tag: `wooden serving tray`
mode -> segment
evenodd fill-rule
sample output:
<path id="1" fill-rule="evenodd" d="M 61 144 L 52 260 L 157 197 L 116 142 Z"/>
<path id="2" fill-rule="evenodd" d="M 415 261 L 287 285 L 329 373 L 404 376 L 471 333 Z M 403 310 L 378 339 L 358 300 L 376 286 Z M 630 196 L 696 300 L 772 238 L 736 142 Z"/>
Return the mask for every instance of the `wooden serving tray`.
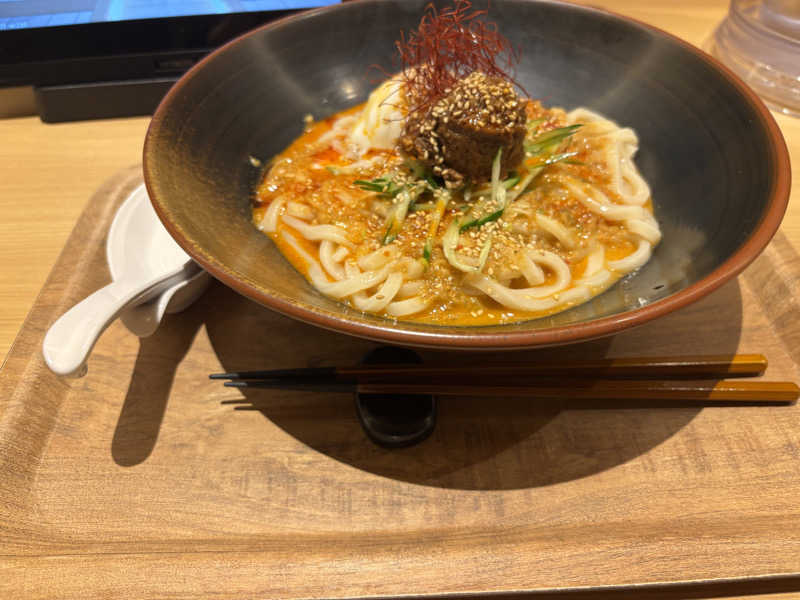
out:
<path id="1" fill-rule="evenodd" d="M 261 390 L 242 394 L 207 378 L 209 372 L 245 368 L 356 363 L 375 344 L 307 326 L 266 310 L 216 283 L 186 312 L 168 317 L 153 337 L 139 340 L 117 322 L 103 335 L 90 359 L 88 376 L 77 380 L 58 379 L 45 368 L 39 349 L 47 327 L 70 306 L 109 280 L 104 253 L 104 236 L 118 204 L 140 181 L 139 168 L 128 170 L 102 188 L 90 202 L 27 319 L 0 375 L 0 598 L 347 598 L 571 591 L 570 598 L 598 591 L 637 598 L 674 592 L 679 596 L 705 597 L 733 590 L 790 591 L 800 588 L 800 411 L 799 407 L 621 408 L 566 410 L 529 401 L 456 399 L 441 400 L 438 426 L 432 437 L 414 448 L 390 451 L 373 446 L 359 427 L 351 395 Z M 781 233 L 745 274 L 694 306 L 624 334 L 583 344 L 515 355 L 514 360 L 712 353 L 763 352 L 770 360 L 768 379 L 800 381 L 800 260 Z"/>

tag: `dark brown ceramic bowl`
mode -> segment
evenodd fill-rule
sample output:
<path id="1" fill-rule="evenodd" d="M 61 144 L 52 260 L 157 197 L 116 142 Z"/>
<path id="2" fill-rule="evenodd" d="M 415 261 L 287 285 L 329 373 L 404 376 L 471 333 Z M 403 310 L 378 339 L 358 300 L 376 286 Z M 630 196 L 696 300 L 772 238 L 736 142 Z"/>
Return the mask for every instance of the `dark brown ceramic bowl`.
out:
<path id="1" fill-rule="evenodd" d="M 638 131 L 641 146 L 636 162 L 651 185 L 656 215 L 662 226 L 663 240 L 647 265 L 589 303 L 550 317 L 512 325 L 466 328 L 397 323 L 353 310 L 318 293 L 250 223 L 250 200 L 261 171 L 251 165 L 251 156 L 266 162 L 301 132 L 303 115 L 326 116 L 365 100 L 372 86 L 368 75 L 371 64 L 391 65 L 393 42 L 401 31 L 416 27 L 427 0 L 362 1 L 296 15 L 253 31 L 210 55 L 178 81 L 160 105 L 148 130 L 144 152 L 144 176 L 154 207 L 177 242 L 213 276 L 253 300 L 287 315 L 332 330 L 391 343 L 453 349 L 514 349 L 571 342 L 615 333 L 671 312 L 703 297 L 740 272 L 763 250 L 778 227 L 789 199 L 790 175 L 787 149 L 773 118 L 756 95 L 729 71 L 697 49 L 655 28 L 595 9 L 566 4 L 525 0 L 492 0 L 490 16 L 523 53 L 516 77 L 531 95 L 567 109 L 584 105 Z"/>

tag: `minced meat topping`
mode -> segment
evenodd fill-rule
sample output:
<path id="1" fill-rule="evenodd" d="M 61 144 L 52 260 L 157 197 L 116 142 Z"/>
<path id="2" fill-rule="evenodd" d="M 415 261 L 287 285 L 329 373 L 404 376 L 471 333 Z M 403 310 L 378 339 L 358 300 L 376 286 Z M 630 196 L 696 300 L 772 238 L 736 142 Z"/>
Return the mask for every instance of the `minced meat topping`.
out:
<path id="1" fill-rule="evenodd" d="M 466 180 L 478 181 L 490 179 L 493 159 L 502 147 L 501 164 L 502 177 L 521 162 L 524 154 L 523 141 L 526 130 L 525 103 L 518 96 L 509 82 L 501 78 L 491 78 L 477 70 L 460 81 L 421 118 L 410 118 L 401 139 L 401 147 L 404 152 L 430 167 L 435 175 L 441 176 L 449 187 L 458 187 Z"/>

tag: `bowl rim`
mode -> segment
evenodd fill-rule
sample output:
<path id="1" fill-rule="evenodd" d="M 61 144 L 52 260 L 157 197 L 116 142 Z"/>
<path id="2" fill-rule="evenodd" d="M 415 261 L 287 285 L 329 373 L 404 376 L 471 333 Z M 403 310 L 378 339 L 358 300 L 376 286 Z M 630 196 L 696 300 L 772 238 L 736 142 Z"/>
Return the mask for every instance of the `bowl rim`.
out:
<path id="1" fill-rule="evenodd" d="M 318 312 L 279 297 L 263 293 L 260 289 L 229 272 L 223 265 L 208 260 L 169 218 L 157 199 L 152 182 L 151 163 L 155 138 L 173 99 L 188 82 L 209 62 L 235 45 L 266 30 L 276 29 L 290 23 L 358 4 L 383 3 L 390 0 L 356 0 L 310 10 L 284 17 L 254 29 L 228 42 L 201 59 L 174 84 L 160 102 L 148 126 L 143 147 L 143 175 L 148 194 L 157 214 L 167 230 L 184 250 L 210 274 L 232 289 L 262 305 L 288 316 L 322 328 L 380 342 L 419 347 L 460 350 L 518 350 L 585 341 L 614 334 L 645 323 L 684 307 L 703 298 L 743 271 L 765 248 L 779 228 L 789 202 L 791 183 L 790 159 L 784 137 L 774 118 L 762 100 L 731 70 L 715 58 L 692 44 L 658 27 L 607 9 L 554 0 L 515 0 L 535 4 L 567 5 L 573 10 L 603 15 L 631 24 L 667 39 L 708 64 L 733 86 L 754 112 L 767 136 L 774 157 L 772 183 L 766 209 L 750 236 L 719 266 L 700 280 L 669 296 L 642 307 L 598 319 L 550 328 L 488 332 L 479 327 L 464 327 L 463 333 L 437 332 L 435 324 L 425 331 L 402 329 L 402 321 L 386 320 L 385 324 L 372 324 Z"/>

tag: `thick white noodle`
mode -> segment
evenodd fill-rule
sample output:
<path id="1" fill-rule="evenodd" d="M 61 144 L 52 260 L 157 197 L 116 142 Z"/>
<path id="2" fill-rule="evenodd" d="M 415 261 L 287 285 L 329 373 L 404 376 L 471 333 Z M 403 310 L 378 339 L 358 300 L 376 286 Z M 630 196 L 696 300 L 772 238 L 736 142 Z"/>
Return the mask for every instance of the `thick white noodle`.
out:
<path id="1" fill-rule="evenodd" d="M 522 251 L 517 260 L 517 264 L 521 272 L 527 281 L 532 286 L 537 286 L 541 284 L 545 281 L 545 276 L 543 271 L 539 265 L 527 254 L 529 253 Z"/>
<path id="2" fill-rule="evenodd" d="M 622 274 L 628 273 L 644 265 L 650 259 L 652 248 L 652 244 L 644 239 L 640 239 L 637 249 L 625 258 L 614 261 L 608 261 L 607 267 Z"/>
<path id="3" fill-rule="evenodd" d="M 567 121 L 571 124 L 579 123 L 584 125 L 580 133 L 582 137 L 590 137 L 606 135 L 614 132 L 620 129 L 618 125 L 601 115 L 583 107 L 579 107 L 568 113 L 567 114 Z"/>
<path id="4" fill-rule="evenodd" d="M 286 207 L 286 214 L 306 221 L 314 218 L 314 214 L 313 210 L 309 205 L 293 201 L 288 201 Z"/>
<path id="5" fill-rule="evenodd" d="M 535 219 L 538 226 L 553 236 L 567 249 L 573 249 L 576 245 L 576 240 L 570 231 L 561 223 L 554 219 L 541 214 L 536 214 Z"/>
<path id="6" fill-rule="evenodd" d="M 576 285 L 576 286 L 562 293 L 558 294 L 558 302 L 563 305 L 570 304 L 579 304 L 588 301 L 592 295 L 590 288 L 585 285 Z"/>
<path id="7" fill-rule="evenodd" d="M 319 251 L 320 262 L 327 272 L 338 281 L 343 280 L 346 276 L 344 269 L 340 263 L 342 261 L 336 259 L 335 243 L 329 240 L 322 240 L 320 244 Z"/>
<path id="8" fill-rule="evenodd" d="M 587 138 L 602 136 L 607 136 L 605 147 L 606 161 L 611 177 L 611 187 L 620 197 L 624 204 L 642 206 L 650 196 L 650 190 L 648 184 L 640 175 L 633 162 L 633 157 L 638 149 L 638 138 L 634 130 L 630 128 L 621 128 L 614 122 L 597 113 L 591 111 L 585 108 L 578 108 L 567 114 L 567 119 L 570 124 L 582 123 L 583 127 L 580 132 L 580 136 Z"/>
<path id="9" fill-rule="evenodd" d="M 527 249 L 525 253 L 533 262 L 543 265 L 549 269 L 555 274 L 556 278 L 554 283 L 547 285 L 539 285 L 521 289 L 520 291 L 533 298 L 543 298 L 559 292 L 570 285 L 572 278 L 570 269 L 566 262 L 556 254 L 548 251 L 540 251 Z"/>
<path id="10" fill-rule="evenodd" d="M 398 291 L 395 297 L 399 299 L 405 299 L 420 294 L 424 287 L 424 281 L 419 279 L 411 281 L 405 281 Z"/>
<path id="11" fill-rule="evenodd" d="M 332 257 L 336 262 L 340 262 L 344 260 L 348 255 L 350 251 L 346 246 L 341 246 L 333 253 Z"/>
<path id="12" fill-rule="evenodd" d="M 515 310 L 530 311 L 542 311 L 551 309 L 557 306 L 557 302 L 553 297 L 547 298 L 535 298 L 528 293 L 528 289 L 512 289 L 483 274 L 472 272 L 465 277 L 465 282 L 481 291 L 502 305 Z"/>
<path id="13" fill-rule="evenodd" d="M 333 240 L 322 239 L 319 246 L 319 263 L 304 249 L 293 234 L 285 230 L 281 232 L 283 238 L 306 263 L 309 276 L 313 285 L 323 293 L 337 299 L 349 299 L 356 309 L 373 313 L 385 311 L 388 315 L 397 317 L 408 316 L 426 309 L 432 301 L 419 295 L 424 286 L 423 281 L 418 279 L 406 282 L 406 276 L 417 278 L 423 274 L 424 269 L 418 262 L 406 257 L 398 258 L 397 248 L 382 248 L 364 257 L 356 264 L 351 261 L 341 264 L 349 251 L 344 245 L 336 248 Z M 289 223 L 301 236 L 305 231 L 290 219 Z M 379 267 L 362 271 L 359 265 L 369 267 Z M 325 272 L 336 280 L 331 282 Z M 369 296 L 368 291 L 376 288 Z"/>
<path id="14" fill-rule="evenodd" d="M 319 264 L 301 245 L 297 240 L 294 235 L 283 229 L 281 236 L 306 263 L 309 277 L 313 285 L 319 290 L 323 290 L 324 286 L 328 284 L 329 280 Z"/>
<path id="15" fill-rule="evenodd" d="M 587 277 L 593 275 L 603 268 L 605 261 L 605 248 L 603 245 L 599 245 L 588 255 L 586 267 L 583 274 L 583 277 Z"/>
<path id="16" fill-rule="evenodd" d="M 646 213 L 644 208 L 636 206 L 614 204 L 608 200 L 607 196 L 594 186 L 589 185 L 585 185 L 570 177 L 565 176 L 560 178 L 560 182 L 589 210 L 602 217 L 610 221 L 622 221 L 630 219 L 644 218 L 642 213 Z"/>
<path id="17" fill-rule="evenodd" d="M 403 257 L 398 262 L 399 268 L 406 274 L 406 278 L 410 280 L 416 279 L 423 276 L 424 271 L 424 267 L 420 261 L 411 259 L 410 257 Z"/>
<path id="18" fill-rule="evenodd" d="M 598 271 L 591 275 L 575 280 L 575 284 L 585 286 L 595 289 L 607 287 L 611 282 L 613 276 L 611 272 L 603 268 L 602 270 Z"/>
<path id="19" fill-rule="evenodd" d="M 403 275 L 397 272 L 393 272 L 388 276 L 384 282 L 372 296 L 367 297 L 364 292 L 359 292 L 353 295 L 351 299 L 357 309 L 367 312 L 380 312 L 393 300 L 403 283 Z"/>
<path id="20" fill-rule="evenodd" d="M 389 264 L 385 267 L 377 271 L 367 271 L 340 281 L 326 284 L 321 290 L 324 293 L 339 299 L 351 296 L 356 293 L 370 288 L 380 284 L 386 279 L 389 273 Z"/>
<path id="21" fill-rule="evenodd" d="M 569 286 L 572 279 L 569 267 L 562 258 L 552 252 L 527 249 L 520 257 L 519 262 L 521 271 L 531 270 L 531 263 L 537 265 L 543 265 L 555 274 L 556 279 L 554 283 L 546 285 L 536 285 L 528 288 L 514 289 L 491 277 L 477 273 L 468 274 L 465 278 L 465 283 L 480 290 L 504 306 L 515 309 L 534 312 L 548 310 L 557 306 L 560 302 L 558 298 L 560 292 Z M 538 280 L 534 273 L 533 279 Z"/>
<path id="22" fill-rule="evenodd" d="M 424 311 L 430 304 L 432 300 L 430 299 L 419 296 L 415 296 L 406 300 L 402 300 L 392 302 L 386 307 L 385 311 L 389 316 L 398 317 L 402 317 L 412 315 Z"/>
<path id="23" fill-rule="evenodd" d="M 590 289 L 605 288 L 610 284 L 612 277 L 612 273 L 605 268 L 605 247 L 599 244 L 596 249 L 588 256 L 585 270 L 581 278 L 575 280 L 575 285 L 585 286 Z"/>
<path id="24" fill-rule="evenodd" d="M 286 202 L 283 197 L 279 196 L 272 200 L 272 201 L 265 212 L 259 225 L 259 228 L 266 233 L 274 233 L 277 229 L 278 218 L 281 210 Z"/>
<path id="25" fill-rule="evenodd" d="M 618 193 L 623 201 L 627 203 L 641 206 L 650 198 L 651 194 L 650 189 L 647 183 L 638 172 L 633 164 L 631 159 L 626 159 L 622 164 L 621 168 L 622 172 L 621 186 Z"/>
<path id="26" fill-rule="evenodd" d="M 644 219 L 630 219 L 624 222 L 628 230 L 654 245 L 660 241 L 661 237 L 661 232 L 657 224 L 648 221 Z"/>
<path id="27" fill-rule="evenodd" d="M 353 245 L 348 239 L 345 230 L 334 225 L 311 225 L 299 219 L 284 214 L 283 218 L 283 222 L 296 230 L 305 238 L 312 241 L 318 241 L 326 239 L 344 245 Z"/>
<path id="28" fill-rule="evenodd" d="M 396 245 L 389 245 L 380 248 L 362 257 L 358 261 L 358 266 L 364 270 L 374 270 L 379 269 L 399 257 L 399 250 Z"/>
<path id="29" fill-rule="evenodd" d="M 511 282 L 521 276 L 521 272 L 518 266 L 512 263 L 513 264 L 502 265 L 495 267 L 493 275 L 499 281 Z"/>
<path id="30" fill-rule="evenodd" d="M 633 157 L 638 148 L 638 139 L 634 131 L 628 127 L 620 130 L 616 137 L 619 157 L 618 170 L 618 176 L 614 184 L 615 189 L 624 203 L 642 206 L 650 197 L 651 193 L 647 183 L 637 170 L 633 161 Z"/>

